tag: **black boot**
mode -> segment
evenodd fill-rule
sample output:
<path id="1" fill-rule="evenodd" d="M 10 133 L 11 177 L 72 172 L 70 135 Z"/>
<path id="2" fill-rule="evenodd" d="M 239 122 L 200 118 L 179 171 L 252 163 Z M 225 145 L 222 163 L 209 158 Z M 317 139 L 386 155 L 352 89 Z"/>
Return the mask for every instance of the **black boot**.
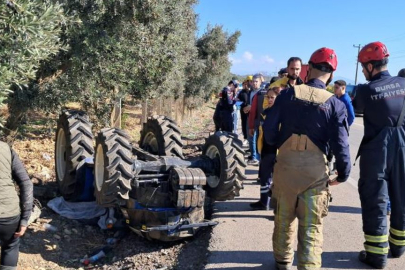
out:
<path id="1" fill-rule="evenodd" d="M 279 270 L 290 270 L 291 268 L 291 263 L 279 262 L 276 261 L 276 269 Z"/>
<path id="2" fill-rule="evenodd" d="M 393 258 L 400 258 L 405 252 L 405 246 L 400 246 L 400 247 L 393 245 L 392 246 L 390 242 L 390 251 Z"/>
<path id="3" fill-rule="evenodd" d="M 269 210 L 269 207 L 265 205 L 260 201 L 253 203 L 250 204 L 250 206 L 252 209 L 253 210 Z"/>
<path id="4" fill-rule="evenodd" d="M 359 257 L 358 257 L 361 262 L 366 264 L 372 267 L 377 269 L 381 269 L 385 268 L 387 261 L 387 260 L 386 256 L 382 255 L 370 255 L 372 254 L 365 252 L 367 251 L 362 251 L 359 253 Z"/>

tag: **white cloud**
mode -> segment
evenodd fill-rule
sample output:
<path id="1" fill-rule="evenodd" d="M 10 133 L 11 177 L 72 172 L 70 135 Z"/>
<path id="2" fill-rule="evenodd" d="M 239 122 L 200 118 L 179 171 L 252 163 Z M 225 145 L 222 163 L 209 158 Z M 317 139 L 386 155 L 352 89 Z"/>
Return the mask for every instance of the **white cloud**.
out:
<path id="1" fill-rule="evenodd" d="M 263 60 L 267 63 L 273 63 L 276 61 L 274 59 L 267 55 L 266 54 L 263 58 Z"/>
<path id="2" fill-rule="evenodd" d="M 231 63 L 233 64 L 237 64 L 242 63 L 242 60 L 237 58 L 235 58 L 231 56 L 228 57 L 228 58 Z"/>
<path id="3" fill-rule="evenodd" d="M 285 66 L 285 62 L 278 59 L 273 58 L 268 54 L 258 55 L 254 56 L 252 52 L 246 51 L 240 56 L 233 55 L 227 57 L 232 64 L 231 71 L 236 74 L 253 74 L 259 72 L 264 72 L 270 75 L 276 75 L 279 68 Z"/>
<path id="4" fill-rule="evenodd" d="M 248 61 L 252 61 L 253 59 L 253 54 L 251 52 L 248 51 L 244 52 L 243 57 L 243 58 Z"/>

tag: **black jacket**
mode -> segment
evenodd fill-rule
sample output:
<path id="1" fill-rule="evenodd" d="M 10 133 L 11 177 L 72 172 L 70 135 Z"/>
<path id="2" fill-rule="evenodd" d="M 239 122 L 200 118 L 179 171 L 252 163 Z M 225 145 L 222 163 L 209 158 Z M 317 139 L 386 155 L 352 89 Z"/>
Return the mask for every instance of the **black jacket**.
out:
<path id="1" fill-rule="evenodd" d="M 249 103 L 249 91 L 248 89 L 245 89 L 241 90 L 241 91 L 238 96 L 239 101 L 244 102 L 241 105 L 241 110 L 246 107 Z"/>

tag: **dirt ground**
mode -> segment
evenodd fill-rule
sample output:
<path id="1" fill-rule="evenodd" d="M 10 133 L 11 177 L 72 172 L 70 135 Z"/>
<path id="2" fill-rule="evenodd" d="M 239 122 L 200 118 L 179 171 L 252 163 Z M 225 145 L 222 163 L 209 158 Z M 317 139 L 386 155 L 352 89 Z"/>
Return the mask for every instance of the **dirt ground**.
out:
<path id="1" fill-rule="evenodd" d="M 193 238 L 177 242 L 166 243 L 155 241 L 149 241 L 138 236 L 131 232 L 127 233 L 123 239 L 113 246 L 111 251 L 94 265 L 84 266 L 80 261 L 85 255 L 89 255 L 106 245 L 106 239 L 114 236 L 115 231 L 103 231 L 92 221 L 81 222 L 61 217 L 45 206 L 47 202 L 58 195 L 58 187 L 55 179 L 54 160 L 54 143 L 57 115 L 45 115 L 39 112 L 27 114 L 26 122 L 21 128 L 13 143 L 13 147 L 17 152 L 24 163 L 29 174 L 34 184 L 34 195 L 43 205 L 41 217 L 29 226 L 26 234 L 23 238 L 20 250 L 19 269 L 54 269 L 149 269 L 202 269 L 206 261 L 211 229 L 203 229 Z M 210 103 L 193 112 L 193 117 L 188 117 L 179 125 L 182 131 L 185 157 L 199 156 L 204 141 L 214 129 L 212 118 L 214 107 L 214 103 Z M 135 144 L 139 139 L 139 133 L 141 128 L 140 119 L 141 109 L 134 105 L 125 105 L 123 111 L 124 129 L 128 131 Z M 97 130 L 93 130 L 94 135 Z M 52 225 L 50 230 L 48 225 Z"/>

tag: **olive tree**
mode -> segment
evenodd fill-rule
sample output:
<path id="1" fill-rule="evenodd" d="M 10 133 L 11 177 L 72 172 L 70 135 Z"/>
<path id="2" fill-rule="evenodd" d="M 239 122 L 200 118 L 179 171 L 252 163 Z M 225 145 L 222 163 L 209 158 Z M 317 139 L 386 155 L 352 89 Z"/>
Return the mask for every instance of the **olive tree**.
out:
<path id="1" fill-rule="evenodd" d="M 207 30 L 201 37 L 197 38 L 196 43 L 198 54 L 196 58 L 192 59 L 187 67 L 187 78 L 185 88 L 185 96 L 188 101 L 188 107 L 192 108 L 197 104 L 201 103 L 203 100 L 207 100 L 214 91 L 219 92 L 222 88 L 231 78 L 230 68 L 231 64 L 228 58 L 229 53 L 234 52 L 239 38 L 241 34 L 239 31 L 230 34 L 223 30 L 223 26 L 216 26 L 214 27 L 208 26 Z"/>
<path id="2" fill-rule="evenodd" d="M 56 3 L 50 1 L 25 0 L 17 0 L 13 1 L 0 1 L 0 105 L 4 105 L 7 98 L 11 104 L 13 100 L 19 107 L 18 95 L 14 96 L 14 91 L 24 91 L 27 87 L 30 81 L 36 77 L 36 72 L 42 61 L 56 54 L 62 49 L 66 48 L 60 40 L 60 35 L 68 20 L 65 15 L 62 4 Z M 11 106 L 9 114 L 15 116 L 19 112 L 12 109 L 16 107 Z"/>
<path id="3" fill-rule="evenodd" d="M 71 14 L 79 17 L 82 22 L 81 26 L 68 33 L 70 49 L 67 55 L 68 67 L 63 73 L 59 74 L 57 79 L 40 86 L 41 100 L 45 100 L 57 93 L 58 98 L 48 102 L 42 102 L 41 105 L 53 104 L 52 108 L 68 100 L 80 102 L 91 115 L 96 115 L 103 125 L 107 125 L 107 119 L 115 99 L 129 94 L 138 99 L 153 97 L 158 95 L 179 96 L 183 94 L 185 77 L 185 68 L 197 51 L 194 42 L 196 27 L 196 16 L 193 9 L 196 0 L 124 0 L 120 1 L 108 0 L 97 0 L 93 1 L 79 0 L 65 1 Z"/>

